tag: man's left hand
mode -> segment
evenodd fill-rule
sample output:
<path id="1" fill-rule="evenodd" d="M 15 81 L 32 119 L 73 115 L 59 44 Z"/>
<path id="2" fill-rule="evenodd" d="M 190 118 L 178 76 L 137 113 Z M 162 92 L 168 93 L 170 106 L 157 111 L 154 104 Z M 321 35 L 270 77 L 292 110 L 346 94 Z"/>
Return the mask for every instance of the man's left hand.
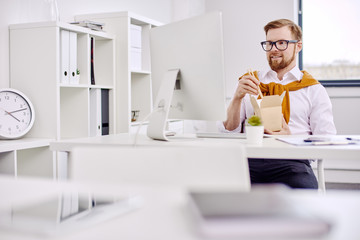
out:
<path id="1" fill-rule="evenodd" d="M 289 127 L 284 118 L 283 117 L 282 123 L 282 127 L 280 131 L 273 131 L 266 129 L 264 129 L 264 131 L 266 134 L 275 135 L 291 135 L 291 131 L 290 131 Z"/>

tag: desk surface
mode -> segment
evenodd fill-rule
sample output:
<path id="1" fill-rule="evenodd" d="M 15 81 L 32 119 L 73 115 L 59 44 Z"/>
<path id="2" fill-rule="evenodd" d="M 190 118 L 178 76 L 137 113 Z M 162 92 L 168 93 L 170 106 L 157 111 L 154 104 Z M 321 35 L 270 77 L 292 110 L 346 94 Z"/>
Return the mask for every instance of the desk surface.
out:
<path id="1" fill-rule="evenodd" d="M 108 239 L 106 240 L 119 239 L 150 239 L 195 240 L 200 239 L 194 232 L 189 218 L 187 206 L 187 196 L 184 189 L 172 186 L 163 186 L 108 185 L 104 186 L 96 185 L 92 185 L 91 189 L 112 193 L 132 194 L 136 193 L 143 197 L 145 203 L 141 208 L 90 228 L 72 233 L 64 236 L 52 238 L 51 239 L 75 240 Z M 346 192 L 348 191 L 334 192 L 328 191 L 327 195 L 318 195 L 315 191 L 301 190 L 291 190 L 289 193 L 289 198 L 305 210 L 307 209 L 316 211 L 335 223 L 329 236 L 321 239 L 335 239 L 339 240 L 346 239 L 360 239 L 360 229 L 358 226 L 358 217 L 360 214 L 360 208 L 357 206 L 360 201 L 360 192 Z M 20 179 L 16 180 L 0 176 L 0 190 L 2 194 L 2 199 L 0 202 L 0 211 L 8 208 L 10 200 L 20 203 L 38 200 L 44 197 L 44 192 L 55 192 L 68 186 L 73 187 L 71 183 L 62 184 L 51 181 L 25 179 Z M 1 239 L 15 240 L 26 239 L 39 239 L 39 236 L 14 232 L 0 230 Z M 26 194 L 24 187 L 33 189 L 32 194 Z M 82 187 L 89 189 L 89 185 L 82 183 Z M 77 188 L 81 185 L 76 185 Z"/>
<path id="2" fill-rule="evenodd" d="M 360 160 L 360 144 L 350 145 L 310 146 L 296 146 L 276 140 L 275 137 L 263 138 L 263 145 L 251 145 L 246 143 L 246 139 L 225 139 L 203 138 L 197 138 L 193 135 L 185 135 L 182 137 L 176 137 L 167 142 L 165 141 L 155 141 L 150 139 L 145 135 L 139 135 L 136 141 L 137 145 L 155 145 L 168 146 L 205 145 L 210 146 L 213 144 L 218 146 L 221 145 L 230 145 L 245 144 L 248 158 L 256 158 L 305 159 L 335 159 Z M 135 136 L 132 134 L 122 133 L 124 134 L 119 134 L 96 137 L 76 139 L 65 140 L 53 142 L 50 143 L 50 149 L 54 151 L 70 151 L 75 147 L 81 146 L 96 147 L 101 147 L 102 145 L 111 146 L 133 145 L 135 141 Z M 305 136 L 299 136 L 300 138 Z"/>

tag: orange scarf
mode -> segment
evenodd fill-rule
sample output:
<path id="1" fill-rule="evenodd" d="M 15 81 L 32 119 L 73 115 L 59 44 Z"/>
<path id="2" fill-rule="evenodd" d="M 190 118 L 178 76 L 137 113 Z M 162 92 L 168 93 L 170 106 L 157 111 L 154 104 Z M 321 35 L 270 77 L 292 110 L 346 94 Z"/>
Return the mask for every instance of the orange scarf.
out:
<path id="1" fill-rule="evenodd" d="M 303 74 L 302 80 L 294 81 L 286 85 L 284 85 L 272 82 L 268 84 L 260 83 L 260 89 L 264 96 L 271 95 L 280 95 L 285 91 L 286 91 L 285 96 L 282 103 L 282 111 L 284 118 L 288 124 L 290 117 L 290 104 L 289 91 L 296 91 L 305 87 L 315 85 L 320 83 L 307 72 L 305 71 L 301 71 Z M 253 71 L 254 75 L 257 79 L 259 79 L 257 71 Z"/>

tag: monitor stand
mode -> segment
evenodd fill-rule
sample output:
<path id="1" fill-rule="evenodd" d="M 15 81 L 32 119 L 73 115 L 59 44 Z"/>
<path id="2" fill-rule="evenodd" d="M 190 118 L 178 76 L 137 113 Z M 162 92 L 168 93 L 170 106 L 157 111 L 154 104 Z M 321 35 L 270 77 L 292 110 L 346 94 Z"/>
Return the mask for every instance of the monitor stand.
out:
<path id="1" fill-rule="evenodd" d="M 149 122 L 147 130 L 147 136 L 155 140 L 160 140 L 167 141 L 169 140 L 166 135 L 166 128 L 168 116 L 173 95 L 175 84 L 179 74 L 181 70 L 177 69 L 169 70 L 165 73 L 155 101 L 154 108 L 149 118 Z"/>

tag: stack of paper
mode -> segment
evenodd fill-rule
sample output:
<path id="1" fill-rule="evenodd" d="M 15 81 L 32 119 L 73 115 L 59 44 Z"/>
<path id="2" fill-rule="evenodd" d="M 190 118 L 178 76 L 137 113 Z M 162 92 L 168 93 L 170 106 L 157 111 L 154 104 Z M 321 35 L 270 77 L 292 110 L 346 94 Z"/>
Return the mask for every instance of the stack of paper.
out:
<path id="1" fill-rule="evenodd" d="M 294 137 L 291 136 L 287 137 L 280 137 L 276 138 L 277 140 L 290 144 L 300 146 L 305 146 L 312 145 L 316 146 L 335 145 L 344 145 L 355 144 L 360 143 L 360 141 L 353 140 L 349 140 L 349 138 L 345 138 L 340 136 L 335 136 L 331 137 L 325 136 L 318 136 L 300 137 L 296 136 Z"/>
<path id="2" fill-rule="evenodd" d="M 86 20 L 82 21 L 79 21 L 70 23 L 72 24 L 84 27 L 89 28 L 93 30 L 99 31 L 103 31 L 103 29 L 104 23 L 95 22 L 93 21 Z"/>

